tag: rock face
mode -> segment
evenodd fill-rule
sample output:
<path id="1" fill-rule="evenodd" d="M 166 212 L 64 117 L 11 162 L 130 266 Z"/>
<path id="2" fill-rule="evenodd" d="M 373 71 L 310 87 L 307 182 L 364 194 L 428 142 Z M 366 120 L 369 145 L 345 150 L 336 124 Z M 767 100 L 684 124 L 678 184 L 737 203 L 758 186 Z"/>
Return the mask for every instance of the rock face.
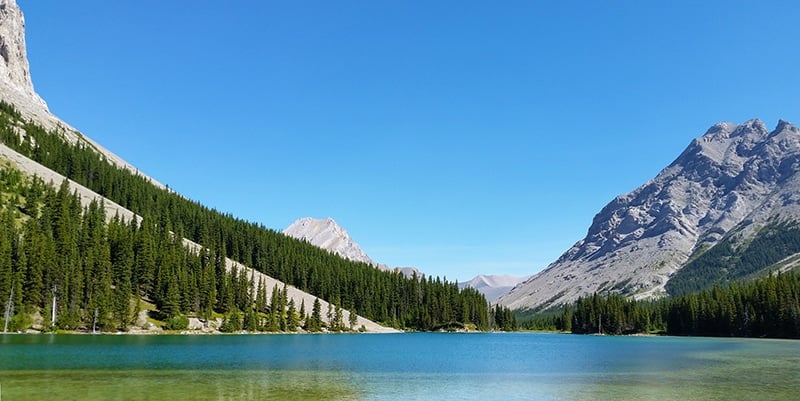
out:
<path id="1" fill-rule="evenodd" d="M 479 275 L 469 281 L 458 283 L 460 289 L 468 287 L 474 288 L 485 296 L 487 300 L 491 303 L 495 302 L 499 297 L 507 293 L 518 284 L 531 276 L 526 276 L 522 277 L 506 275 Z"/>
<path id="2" fill-rule="evenodd" d="M 694 140 L 682 154 L 652 180 L 630 193 L 617 197 L 596 215 L 586 237 L 577 243 L 546 269 L 517 286 L 497 302 L 512 308 L 543 308 L 574 301 L 580 296 L 605 291 L 634 296 L 639 299 L 662 296 L 669 277 L 680 269 L 693 254 L 703 252 L 735 228 L 744 241 L 772 218 L 793 219 L 800 215 L 800 129 L 781 120 L 774 131 L 769 132 L 760 120 L 751 120 L 742 124 L 720 123 L 713 126 L 702 136 Z"/>
<path id="3" fill-rule="evenodd" d="M 310 243 L 320 248 L 327 250 L 344 258 L 354 261 L 367 263 L 372 265 L 376 265 L 360 247 L 357 243 L 354 242 L 345 229 L 338 225 L 332 218 L 320 219 L 315 219 L 310 217 L 306 217 L 297 220 L 283 231 L 284 234 Z"/>
<path id="4" fill-rule="evenodd" d="M 0 73 L 3 77 L 2 81 L 24 96 L 28 97 L 42 107 L 46 108 L 46 104 L 34 91 L 28 63 L 25 38 L 25 23 L 23 15 L 15 0 L 0 0 Z"/>
<path id="5" fill-rule="evenodd" d="M 25 36 L 25 21 L 21 10 L 14 0 L 0 0 L 0 93 L 6 101 L 13 103 L 18 107 L 29 114 L 44 115 L 50 114 L 45 103 L 34 90 L 28 63 Z"/>

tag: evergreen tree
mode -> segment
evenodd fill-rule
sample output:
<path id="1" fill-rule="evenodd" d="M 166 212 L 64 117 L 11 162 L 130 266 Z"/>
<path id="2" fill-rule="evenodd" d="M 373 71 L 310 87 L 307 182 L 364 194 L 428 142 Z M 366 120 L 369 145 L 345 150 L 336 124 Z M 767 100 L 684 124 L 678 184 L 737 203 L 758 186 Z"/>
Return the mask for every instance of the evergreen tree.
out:
<path id="1" fill-rule="evenodd" d="M 307 317 L 304 299 L 301 299 L 301 303 L 300 308 L 298 313 L 299 315 L 298 325 L 303 324 L 304 326 L 307 322 Z"/>
<path id="2" fill-rule="evenodd" d="M 270 304 L 270 312 L 268 316 L 268 321 L 266 330 L 272 332 L 276 332 L 281 330 L 280 323 L 280 316 L 282 315 L 283 311 L 281 307 L 280 292 L 276 283 L 273 288 L 271 293 Z"/>
<path id="3" fill-rule="evenodd" d="M 344 329 L 343 316 L 343 312 L 341 307 L 337 305 L 335 308 L 334 320 L 332 321 L 331 326 L 335 331 L 340 331 Z"/>
<path id="4" fill-rule="evenodd" d="M 349 320 L 348 318 L 349 327 L 350 331 L 354 330 L 356 325 L 357 325 L 358 319 L 357 312 L 356 314 L 355 308 L 351 308 L 349 312 Z"/>
<path id="5" fill-rule="evenodd" d="M 286 331 L 291 332 L 297 332 L 298 321 L 297 312 L 295 305 L 294 299 L 290 299 L 288 302 L 287 312 L 286 327 Z"/>
<path id="6" fill-rule="evenodd" d="M 279 300 L 278 311 L 279 327 L 281 331 L 287 331 L 287 321 L 288 319 L 286 310 L 288 303 L 288 293 L 285 283 L 280 293 Z"/>
<path id="7" fill-rule="evenodd" d="M 310 332 L 320 332 L 322 329 L 321 304 L 317 297 L 313 305 L 311 316 L 307 319 L 306 330 Z"/>

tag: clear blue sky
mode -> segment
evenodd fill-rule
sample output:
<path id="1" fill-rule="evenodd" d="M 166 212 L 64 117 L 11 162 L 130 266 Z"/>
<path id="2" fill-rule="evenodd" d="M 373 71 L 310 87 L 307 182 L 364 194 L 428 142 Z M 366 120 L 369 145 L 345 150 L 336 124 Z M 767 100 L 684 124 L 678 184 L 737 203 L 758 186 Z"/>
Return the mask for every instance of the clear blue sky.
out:
<path id="1" fill-rule="evenodd" d="M 675 159 L 691 140 L 716 122 L 761 118 L 772 129 L 780 118 L 800 123 L 800 3 L 791 1 L 582 1 L 433 2 L 429 1 L 197 1 L 18 0 L 26 15 L 29 57 L 35 86 L 53 112 L 144 171 L 187 196 L 222 211 L 280 230 L 301 216 L 334 217 L 374 260 L 391 265 L 416 266 L 430 274 L 464 281 L 480 273 L 531 274 L 542 269 L 584 236 L 594 215 L 615 196 L 635 189 Z"/>

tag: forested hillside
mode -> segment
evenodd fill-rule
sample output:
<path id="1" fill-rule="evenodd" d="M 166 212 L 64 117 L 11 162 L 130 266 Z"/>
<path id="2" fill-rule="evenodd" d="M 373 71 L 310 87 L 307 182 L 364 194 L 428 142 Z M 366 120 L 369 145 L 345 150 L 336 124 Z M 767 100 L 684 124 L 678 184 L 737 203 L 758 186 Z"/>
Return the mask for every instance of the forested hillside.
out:
<path id="1" fill-rule="evenodd" d="M 717 285 L 724 285 L 760 273 L 781 260 L 787 257 L 800 252 L 800 226 L 795 223 L 784 221 L 775 221 L 762 228 L 752 240 L 745 244 L 738 246 L 733 241 L 734 236 L 728 236 L 689 262 L 670 279 L 666 286 L 667 291 L 672 295 L 679 295 L 698 291 Z"/>
<path id="2" fill-rule="evenodd" d="M 489 329 L 493 324 L 492 312 L 483 295 L 472 289 L 459 290 L 457 284 L 438 278 L 405 278 L 402 274 L 381 271 L 363 263 L 350 262 L 311 245 L 288 237 L 266 228 L 208 208 L 172 192 L 157 188 L 141 176 L 113 166 L 83 142 L 68 144 L 58 132 L 49 132 L 37 125 L 23 120 L 12 106 L 0 102 L 0 141 L 31 159 L 87 187 L 143 217 L 141 223 L 113 220 L 106 226 L 102 209 L 98 205 L 83 210 L 72 195 L 63 188 L 57 192 L 40 181 L 27 179 L 11 169 L 5 169 L 3 209 L 4 227 L 0 252 L 0 300 L 11 299 L 17 316 L 22 311 L 47 313 L 55 293 L 58 325 L 64 328 L 87 327 L 91 321 L 108 330 L 125 329 L 124 301 L 146 297 L 154 301 L 166 320 L 190 313 L 205 316 L 216 311 L 240 320 L 257 307 L 258 294 L 246 295 L 247 277 L 227 277 L 218 265 L 221 258 L 228 257 L 369 319 L 395 327 L 425 330 L 454 325 Z M 179 245 L 182 237 L 203 245 L 208 250 L 196 255 Z"/>
<path id="3" fill-rule="evenodd" d="M 754 281 L 733 283 L 725 286 L 718 286 L 698 292 L 654 301 L 638 301 L 615 294 L 603 295 L 596 294 L 580 299 L 574 304 L 563 307 L 561 311 L 535 317 L 525 324 L 530 327 L 557 329 L 579 334 L 630 334 L 660 332 L 672 335 L 800 338 L 800 275 L 790 272 L 768 276 Z"/>

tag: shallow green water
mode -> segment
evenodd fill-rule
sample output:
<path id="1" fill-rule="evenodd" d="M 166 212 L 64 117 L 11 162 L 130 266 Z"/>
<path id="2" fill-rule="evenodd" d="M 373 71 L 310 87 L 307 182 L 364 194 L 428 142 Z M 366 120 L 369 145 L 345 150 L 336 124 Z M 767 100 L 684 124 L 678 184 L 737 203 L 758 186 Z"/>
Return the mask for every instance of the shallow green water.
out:
<path id="1" fill-rule="evenodd" d="M 233 400 L 675 400 L 796 400 L 800 395 L 800 341 L 649 337 L 608 337 L 532 334 L 403 334 L 399 335 L 274 335 L 252 336 L 0 336 L 0 383 L 3 400 Z"/>

